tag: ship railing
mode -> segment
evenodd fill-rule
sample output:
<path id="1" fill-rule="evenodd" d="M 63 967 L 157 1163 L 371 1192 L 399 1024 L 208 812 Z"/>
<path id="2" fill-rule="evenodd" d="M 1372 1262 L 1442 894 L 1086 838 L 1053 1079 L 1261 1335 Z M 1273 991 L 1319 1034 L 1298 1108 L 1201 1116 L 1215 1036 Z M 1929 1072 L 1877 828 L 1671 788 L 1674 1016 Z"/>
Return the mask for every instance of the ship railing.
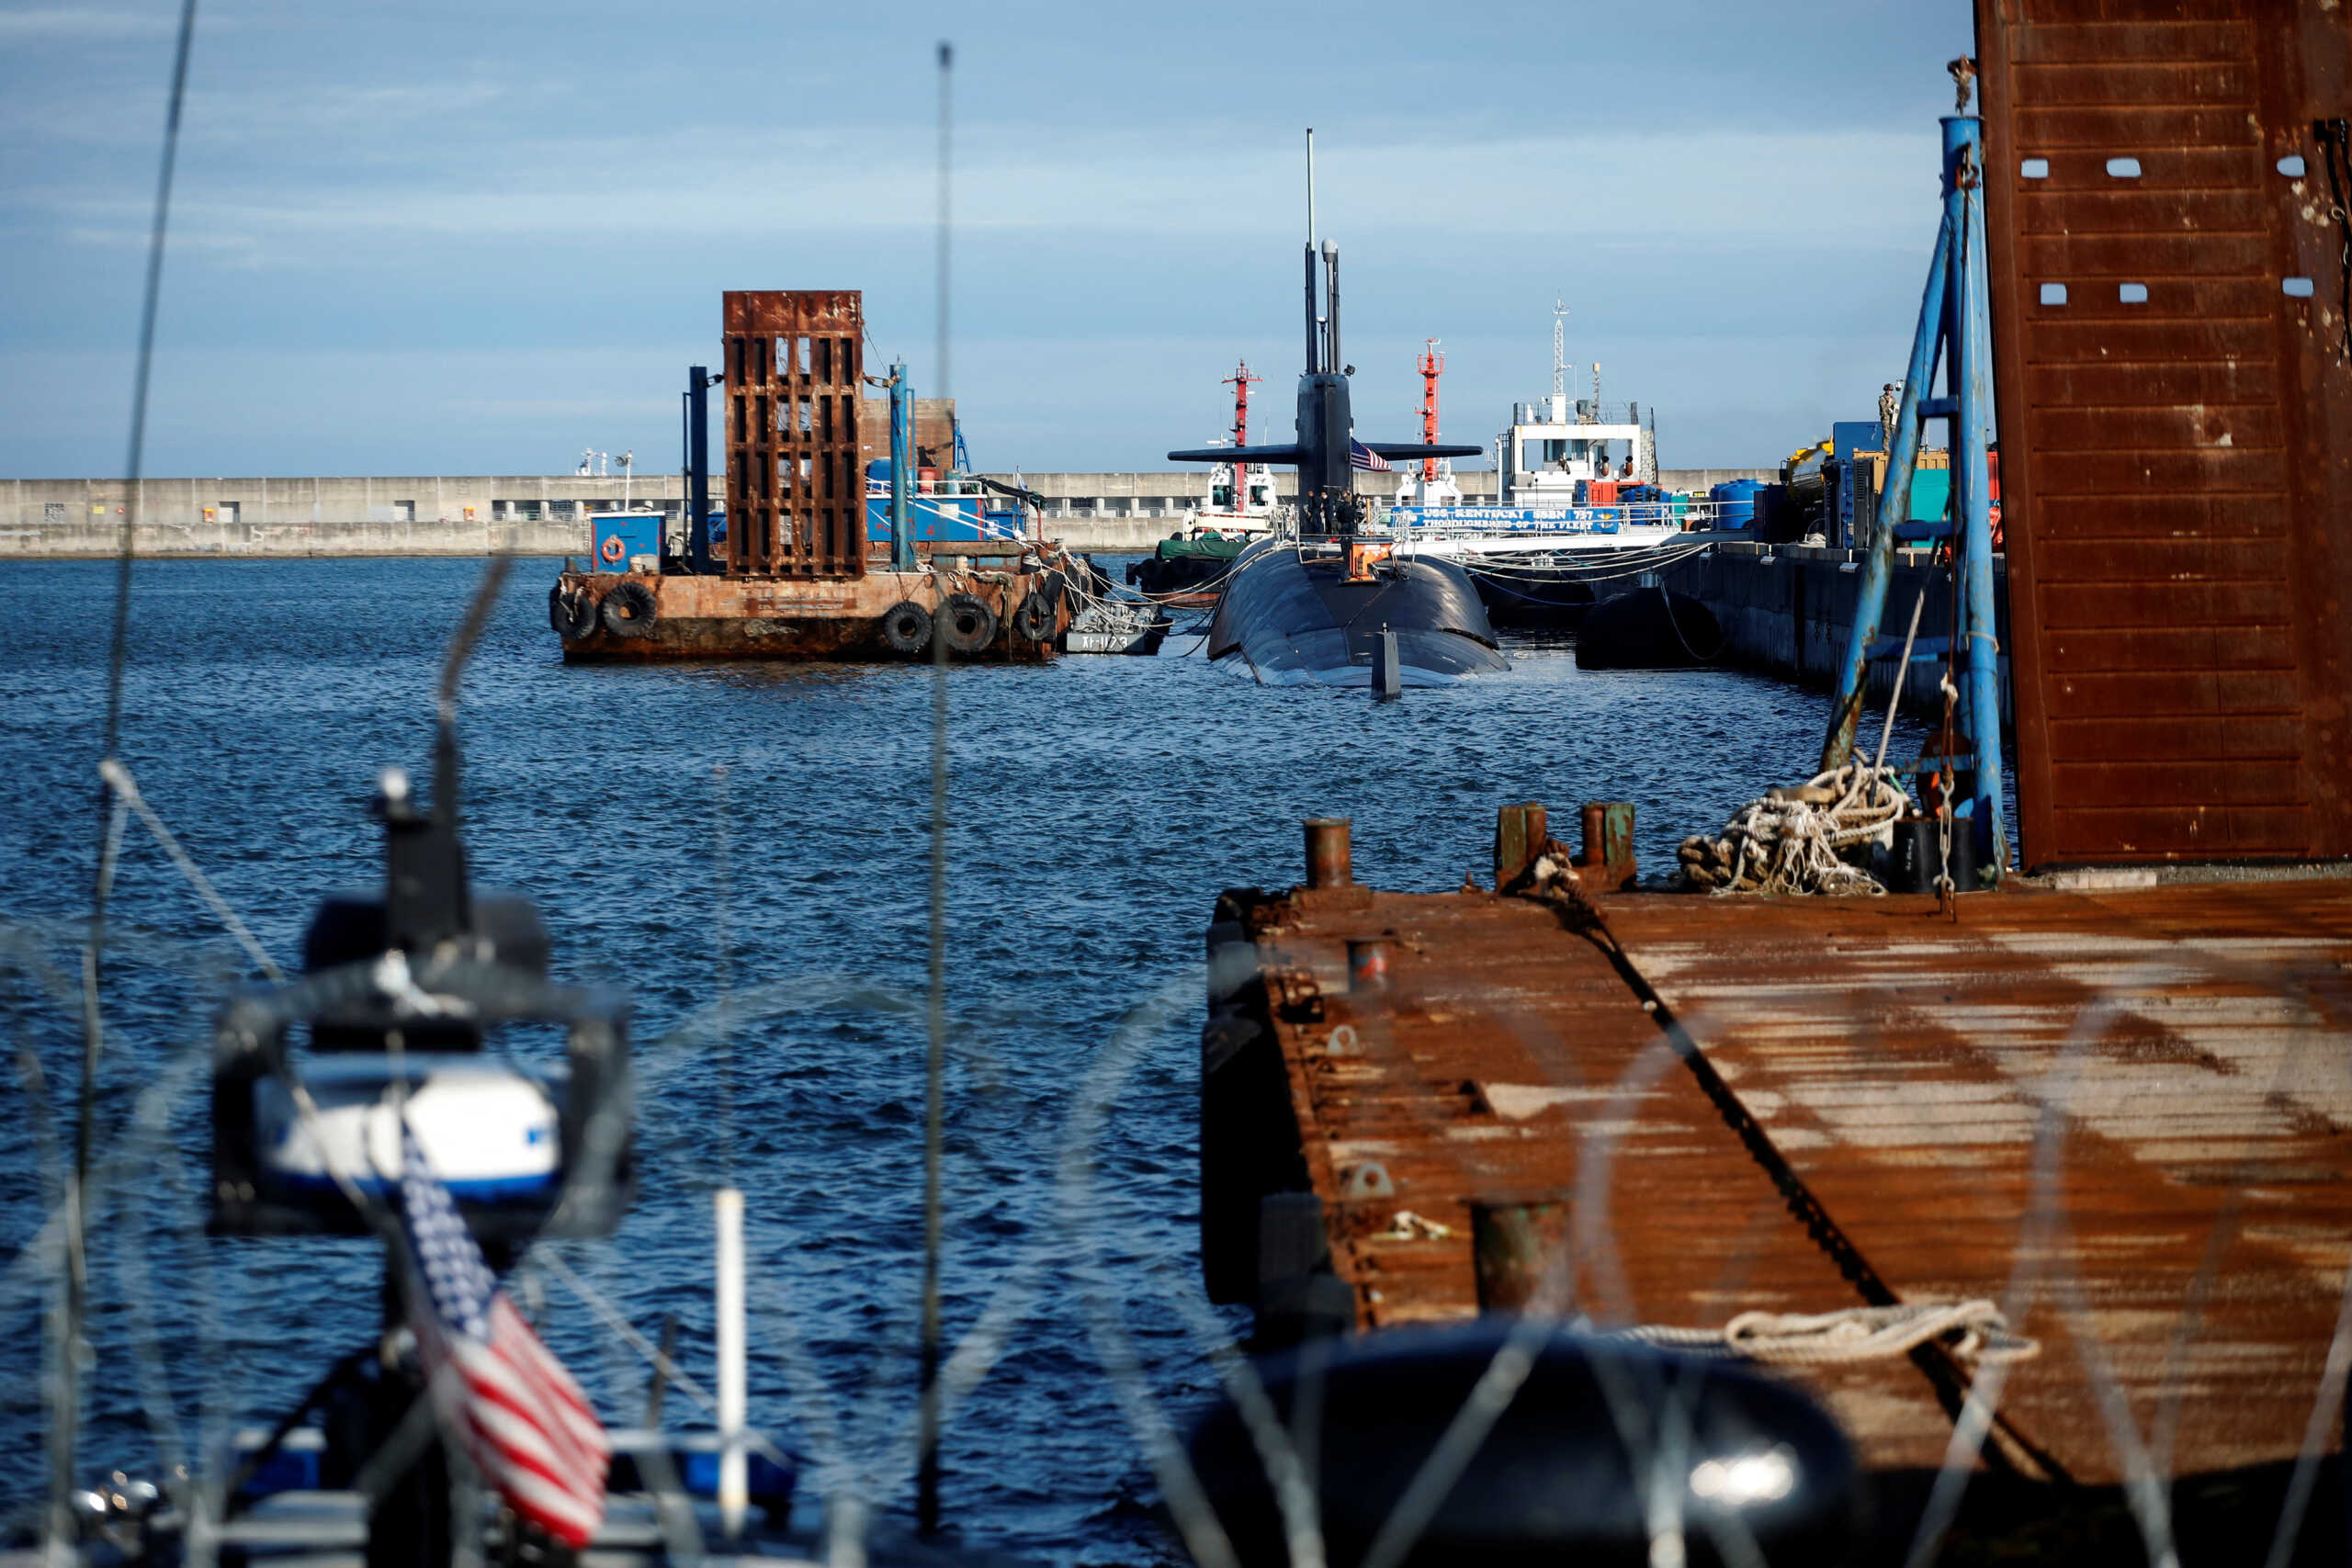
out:
<path id="1" fill-rule="evenodd" d="M 1746 522 L 1708 499 L 1686 499 L 1606 505 L 1521 508 L 1504 506 L 1446 507 L 1443 518 L 1427 518 L 1416 508 L 1390 508 L 1385 519 L 1391 536 L 1398 539 L 1442 540 L 1491 537 L 1499 535 L 1533 539 L 1605 537 L 1625 533 L 1670 529 L 1680 533 L 1737 529 Z"/>

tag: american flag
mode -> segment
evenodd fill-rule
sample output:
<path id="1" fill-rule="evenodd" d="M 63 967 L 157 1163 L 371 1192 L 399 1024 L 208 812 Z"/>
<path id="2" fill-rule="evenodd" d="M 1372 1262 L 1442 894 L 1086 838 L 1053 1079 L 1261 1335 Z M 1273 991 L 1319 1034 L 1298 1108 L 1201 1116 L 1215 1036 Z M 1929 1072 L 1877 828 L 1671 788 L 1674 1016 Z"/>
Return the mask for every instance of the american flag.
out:
<path id="1" fill-rule="evenodd" d="M 1353 469 L 1366 471 L 1391 471 L 1392 466 L 1388 461 L 1351 436 L 1350 440 L 1350 463 Z"/>
<path id="2" fill-rule="evenodd" d="M 592 1537 L 603 1517 L 610 1442 L 578 1384 L 543 1345 L 494 1279 L 446 1189 L 435 1177 L 413 1133 L 402 1127 L 401 1222 L 417 1276 L 410 1293 L 410 1322 L 445 1431 L 459 1437 L 486 1485 L 495 1488 L 516 1515 L 576 1551 Z"/>

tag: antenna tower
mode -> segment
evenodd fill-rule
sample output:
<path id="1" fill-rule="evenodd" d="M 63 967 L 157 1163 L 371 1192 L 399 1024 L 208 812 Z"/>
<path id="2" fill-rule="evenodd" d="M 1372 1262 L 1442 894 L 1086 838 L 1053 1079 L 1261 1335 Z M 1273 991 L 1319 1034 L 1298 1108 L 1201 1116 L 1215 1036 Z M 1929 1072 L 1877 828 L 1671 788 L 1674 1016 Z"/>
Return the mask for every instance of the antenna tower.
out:
<path id="1" fill-rule="evenodd" d="M 1263 378 L 1248 371 L 1246 361 L 1241 361 L 1233 376 L 1224 378 L 1224 383 L 1236 388 L 1235 417 L 1233 428 L 1233 439 L 1237 447 L 1249 446 L 1248 427 L 1249 389 L 1253 384 L 1259 383 Z"/>
<path id="2" fill-rule="evenodd" d="M 1444 356 L 1438 352 L 1439 340 L 1432 338 L 1426 341 L 1425 352 L 1419 358 L 1418 367 L 1425 385 L 1421 408 L 1422 437 L 1425 444 L 1437 445 L 1439 438 L 1439 407 L 1438 382 L 1444 367 Z M 1438 477 L 1438 458 L 1423 458 L 1422 471 L 1424 482 L 1433 482 Z"/>
<path id="3" fill-rule="evenodd" d="M 1552 395 L 1556 399 L 1566 396 L 1565 321 L 1569 312 L 1563 301 L 1555 300 L 1553 342 L 1553 374 Z"/>

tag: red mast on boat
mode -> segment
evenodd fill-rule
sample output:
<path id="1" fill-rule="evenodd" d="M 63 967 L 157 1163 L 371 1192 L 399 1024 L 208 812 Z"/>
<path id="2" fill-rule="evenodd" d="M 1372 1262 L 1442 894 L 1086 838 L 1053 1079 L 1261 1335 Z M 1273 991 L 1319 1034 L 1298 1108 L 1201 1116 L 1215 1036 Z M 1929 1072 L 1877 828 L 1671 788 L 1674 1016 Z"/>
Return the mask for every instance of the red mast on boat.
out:
<path id="1" fill-rule="evenodd" d="M 1226 384 L 1236 386 L 1236 409 L 1233 436 L 1235 446 L 1248 446 L 1248 412 L 1250 386 L 1261 381 L 1261 378 L 1248 371 L 1246 360 L 1238 363 L 1236 375 L 1224 378 Z"/>
<path id="2" fill-rule="evenodd" d="M 1424 395 L 1421 409 L 1423 441 L 1429 445 L 1438 445 L 1439 424 L 1438 380 L 1444 367 L 1444 356 L 1437 352 L 1439 340 L 1426 339 L 1426 348 L 1419 362 L 1419 369 L 1424 382 Z M 1434 481 L 1438 476 L 1438 458 L 1423 458 L 1422 469 L 1424 481 Z"/>

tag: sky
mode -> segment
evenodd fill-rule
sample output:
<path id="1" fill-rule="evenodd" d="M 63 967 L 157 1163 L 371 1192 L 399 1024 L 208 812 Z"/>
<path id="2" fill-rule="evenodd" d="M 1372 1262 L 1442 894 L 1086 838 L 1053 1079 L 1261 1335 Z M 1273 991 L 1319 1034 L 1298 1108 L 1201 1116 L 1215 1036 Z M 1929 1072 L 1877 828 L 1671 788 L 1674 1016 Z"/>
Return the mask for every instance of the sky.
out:
<path id="1" fill-rule="evenodd" d="M 1254 435 L 1284 439 L 1302 348 L 1303 130 L 1316 129 L 1319 229 L 1338 244 L 1359 435 L 1414 438 L 1423 340 L 1442 340 L 1445 438 L 1483 443 L 1551 383 L 1553 306 L 1566 303 L 1567 355 L 1605 394 L 1655 408 L 1663 466 L 1768 467 L 1845 419 L 1873 419 L 1879 386 L 1901 378 L 1937 221 L 1937 117 L 1952 107 L 1945 61 L 1973 50 L 1967 0 L 1645 0 L 1645 4 L 1102 4 L 822 6 L 522 0 L 200 0 L 167 253 L 144 466 L 150 475 L 567 473 L 584 449 L 636 453 L 639 472 L 675 471 L 684 367 L 717 363 L 723 289 L 859 288 L 875 348 L 905 358 L 922 396 L 950 392 L 982 469 L 1148 469 L 1227 429 L 1236 362 L 1264 377 Z M 0 4 L 0 478 L 106 476 L 124 471 L 139 303 L 178 7 L 163 0 Z M 956 46 L 949 358 L 936 352 L 937 42 Z"/>

